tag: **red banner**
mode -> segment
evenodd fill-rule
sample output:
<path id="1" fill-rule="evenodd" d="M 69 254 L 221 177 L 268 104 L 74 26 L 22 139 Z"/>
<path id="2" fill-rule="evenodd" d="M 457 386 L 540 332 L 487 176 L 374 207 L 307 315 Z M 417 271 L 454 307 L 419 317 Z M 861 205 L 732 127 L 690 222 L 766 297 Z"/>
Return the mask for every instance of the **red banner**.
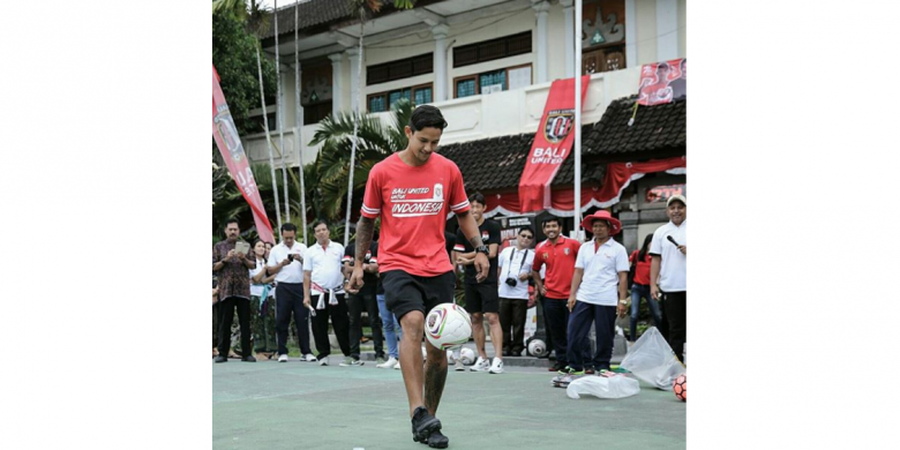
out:
<path id="1" fill-rule="evenodd" d="M 213 65 L 213 106 L 212 133 L 218 148 L 231 174 L 243 196 L 250 206 L 252 211 L 258 235 L 264 241 L 275 243 L 271 225 L 267 218 L 259 192 L 227 104 L 220 86 L 218 75 Z"/>
<path id="2" fill-rule="evenodd" d="M 668 103 L 686 97 L 686 58 L 642 65 L 638 103 L 645 106 Z"/>
<path id="3" fill-rule="evenodd" d="M 562 80 L 557 80 L 552 83 L 542 118 L 524 169 L 519 186 L 520 212 L 540 211 L 551 207 L 551 184 L 562 164 L 571 152 L 575 134 L 570 132 L 574 126 L 575 78 Z M 582 78 L 582 88 L 581 97 L 584 101 L 590 76 L 585 74 Z"/>

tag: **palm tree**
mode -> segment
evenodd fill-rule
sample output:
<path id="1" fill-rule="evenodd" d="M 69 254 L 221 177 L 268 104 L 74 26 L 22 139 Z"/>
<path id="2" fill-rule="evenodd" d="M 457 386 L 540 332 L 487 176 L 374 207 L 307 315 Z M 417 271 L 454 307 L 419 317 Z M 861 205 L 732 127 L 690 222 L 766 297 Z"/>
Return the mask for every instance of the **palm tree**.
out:
<path id="1" fill-rule="evenodd" d="M 310 145 L 323 144 L 315 163 L 315 178 L 306 178 L 317 180 L 317 186 L 313 188 L 312 202 L 317 205 L 317 213 L 324 218 L 338 218 L 342 208 L 351 202 L 354 193 L 358 199 L 364 191 L 369 172 L 375 164 L 407 146 L 407 140 L 404 130 L 412 115 L 413 105 L 408 99 L 401 99 L 392 106 L 392 126 L 386 126 L 374 115 L 341 114 L 327 117 L 321 121 Z M 357 136 L 358 156 L 353 153 L 354 142 L 353 135 L 355 127 Z M 353 192 L 349 193 L 351 167 L 353 170 Z M 345 198 L 348 203 L 341 204 Z M 349 213 L 345 220 L 350 220 Z"/>

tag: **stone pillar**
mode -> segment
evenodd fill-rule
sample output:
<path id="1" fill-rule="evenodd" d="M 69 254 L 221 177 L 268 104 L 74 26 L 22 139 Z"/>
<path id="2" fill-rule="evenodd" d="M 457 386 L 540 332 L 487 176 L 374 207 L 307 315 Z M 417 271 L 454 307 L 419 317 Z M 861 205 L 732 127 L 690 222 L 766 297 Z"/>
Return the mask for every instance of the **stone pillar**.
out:
<path id="1" fill-rule="evenodd" d="M 446 39 L 449 32 L 449 26 L 445 24 L 440 24 L 431 28 L 435 43 L 435 47 L 433 57 L 433 64 L 434 72 L 433 101 L 438 102 L 444 101 L 448 99 L 448 86 L 447 53 L 447 46 Z"/>
<path id="2" fill-rule="evenodd" d="M 638 238 L 637 234 L 639 219 L 639 212 L 635 211 L 622 211 L 618 217 L 622 224 L 622 244 L 629 253 L 642 243 L 637 242 Z"/>
<path id="3" fill-rule="evenodd" d="M 343 97 L 342 74 L 342 69 L 343 53 L 334 53 L 334 54 L 327 55 L 332 62 L 332 70 L 333 74 L 332 81 L 332 95 L 333 115 L 343 111 Z"/>
<path id="4" fill-rule="evenodd" d="M 637 43 L 637 29 L 636 25 L 637 21 L 636 4 L 636 0 L 625 0 L 625 25 L 626 47 L 626 67 L 634 67 L 638 66 Z"/>
<path id="5" fill-rule="evenodd" d="M 361 81 L 359 75 L 359 47 L 352 47 L 345 50 L 350 63 L 350 111 L 356 112 L 359 100 L 359 94 L 361 87 L 360 85 Z"/>
<path id="6" fill-rule="evenodd" d="M 548 13 L 550 6 L 549 1 L 543 0 L 532 3 L 532 8 L 536 11 L 537 23 L 537 54 L 536 83 L 542 83 L 548 81 Z"/>
<path id="7" fill-rule="evenodd" d="M 575 47 L 574 0 L 560 0 L 560 5 L 563 6 L 564 17 L 565 69 L 565 75 L 568 79 L 574 77 L 576 72 L 575 67 Z"/>

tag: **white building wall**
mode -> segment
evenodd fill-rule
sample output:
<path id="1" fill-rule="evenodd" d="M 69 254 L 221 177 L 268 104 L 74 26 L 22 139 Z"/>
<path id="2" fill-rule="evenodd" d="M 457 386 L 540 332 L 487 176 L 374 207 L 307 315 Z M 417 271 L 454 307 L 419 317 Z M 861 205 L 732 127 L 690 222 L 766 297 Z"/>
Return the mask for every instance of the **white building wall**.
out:
<path id="1" fill-rule="evenodd" d="M 549 76 L 548 80 L 553 80 L 566 78 L 565 56 L 566 58 L 565 37 L 564 33 L 565 28 L 563 7 L 558 3 L 551 6 L 548 19 L 548 50 Z"/>
<path id="2" fill-rule="evenodd" d="M 678 34 L 678 52 L 679 58 L 683 58 L 687 57 L 686 52 L 686 35 L 687 23 L 686 19 L 687 15 L 687 9 L 686 0 L 678 0 L 678 25 L 679 29 Z"/>
<path id="3" fill-rule="evenodd" d="M 637 66 L 658 61 L 657 54 L 657 37 L 656 4 L 655 0 L 636 0 L 635 7 L 637 18 L 636 24 L 637 30 Z"/>

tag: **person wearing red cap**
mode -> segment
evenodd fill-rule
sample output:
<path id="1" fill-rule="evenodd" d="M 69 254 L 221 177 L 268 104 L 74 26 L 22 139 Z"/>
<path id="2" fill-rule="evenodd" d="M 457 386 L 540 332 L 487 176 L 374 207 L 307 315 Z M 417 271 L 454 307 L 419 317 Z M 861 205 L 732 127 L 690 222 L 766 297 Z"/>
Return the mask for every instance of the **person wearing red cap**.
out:
<path id="1" fill-rule="evenodd" d="M 627 276 L 629 269 L 628 256 L 625 248 L 610 237 L 621 231 L 622 227 L 620 221 L 612 217 L 609 212 L 601 210 L 585 218 L 582 224 L 585 229 L 591 229 L 594 236 L 592 241 L 582 244 L 578 252 L 567 306 L 571 312 L 567 331 L 569 342 L 567 358 L 569 362 L 568 373 L 578 375 L 585 373 L 585 367 L 598 371 L 609 370 L 612 355 L 617 312 L 624 313 L 627 302 Z M 581 349 L 585 346 L 592 323 L 595 327 L 597 346 L 593 359 L 587 362 Z"/>

